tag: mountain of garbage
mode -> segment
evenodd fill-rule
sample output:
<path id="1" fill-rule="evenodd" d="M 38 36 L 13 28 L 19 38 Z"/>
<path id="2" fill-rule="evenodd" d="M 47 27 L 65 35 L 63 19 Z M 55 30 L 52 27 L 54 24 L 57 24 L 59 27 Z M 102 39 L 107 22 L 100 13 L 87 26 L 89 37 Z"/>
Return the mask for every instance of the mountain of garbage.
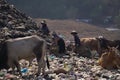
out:
<path id="1" fill-rule="evenodd" d="M 0 0 L 0 39 L 4 39 L 4 38 L 6 39 L 11 38 L 22 37 L 33 34 L 37 31 L 35 30 L 38 30 L 37 24 L 33 21 L 31 17 L 28 16 L 24 13 L 23 13 L 14 7 L 15 6 L 10 4 L 5 0 Z"/>

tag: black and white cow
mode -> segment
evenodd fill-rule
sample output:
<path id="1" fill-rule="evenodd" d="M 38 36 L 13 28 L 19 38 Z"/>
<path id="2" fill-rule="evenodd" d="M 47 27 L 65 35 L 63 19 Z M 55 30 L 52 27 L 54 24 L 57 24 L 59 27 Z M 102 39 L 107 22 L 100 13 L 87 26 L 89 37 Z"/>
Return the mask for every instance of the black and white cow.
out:
<path id="1" fill-rule="evenodd" d="M 38 74 L 40 74 L 42 70 L 43 75 L 45 71 L 46 55 L 46 41 L 38 36 L 36 35 L 31 35 L 33 36 L 29 36 L 20 38 L 13 39 L 9 39 L 4 42 L 1 42 L 0 47 L 0 69 L 4 69 L 2 68 L 8 69 L 10 66 L 13 70 L 14 73 L 14 69 L 16 66 L 18 70 L 21 75 L 22 75 L 21 73 L 19 61 L 21 59 L 25 59 L 30 61 L 35 58 L 37 59 L 38 67 Z"/>

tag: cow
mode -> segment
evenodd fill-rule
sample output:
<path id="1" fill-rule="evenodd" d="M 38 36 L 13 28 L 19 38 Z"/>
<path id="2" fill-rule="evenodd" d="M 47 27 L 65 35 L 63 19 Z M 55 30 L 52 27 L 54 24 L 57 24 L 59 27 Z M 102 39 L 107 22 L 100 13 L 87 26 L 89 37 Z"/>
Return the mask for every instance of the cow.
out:
<path id="1" fill-rule="evenodd" d="M 103 37 L 102 38 L 96 37 L 87 37 L 85 38 L 80 38 L 81 46 L 81 48 L 85 47 L 89 49 L 91 53 L 91 57 L 94 57 L 99 55 L 100 57 L 102 54 L 103 53 L 108 49 L 108 46 L 112 47 L 115 46 L 113 47 L 117 46 L 118 43 L 119 45 L 119 41 L 118 40 L 112 41 L 107 39 Z M 75 51 L 77 51 L 73 49 L 75 49 L 75 47 L 73 44 L 69 44 L 67 47 L 67 49 Z M 79 50 L 78 52 L 80 52 Z M 79 49 L 80 49 L 80 48 L 79 47 Z"/>
<path id="2" fill-rule="evenodd" d="M 36 58 L 37 60 L 38 66 L 38 70 L 37 74 L 40 75 L 38 74 L 43 73 L 44 75 L 45 70 L 45 66 L 46 66 L 45 62 L 46 56 L 46 41 L 43 39 L 36 35 L 32 35 L 32 36 L 23 37 L 21 38 L 9 39 L 1 43 L 2 46 L 0 48 L 0 69 L 4 69 L 2 68 L 9 69 L 11 67 L 14 73 L 14 69 L 16 66 L 19 72 L 21 76 L 22 75 L 20 67 L 19 60 L 23 59 L 31 61 L 32 59 Z M 48 63 L 48 58 L 47 61 Z"/>
<path id="3" fill-rule="evenodd" d="M 75 47 L 74 43 L 72 42 L 71 42 L 66 46 L 67 50 L 71 51 L 75 51 L 74 52 L 79 54 L 81 57 L 81 55 L 85 57 L 93 57 L 91 58 L 95 57 L 96 53 L 100 53 L 100 45 L 98 39 L 94 37 L 91 37 L 87 38 L 80 38 L 81 46 L 80 46 L 76 48 Z"/>
<path id="4" fill-rule="evenodd" d="M 89 48 L 86 46 L 82 44 L 83 45 L 75 47 L 75 45 L 73 41 L 69 42 L 69 43 L 66 47 L 67 51 L 74 52 L 75 52 L 78 57 L 80 56 L 85 57 L 92 58 L 92 55 Z"/>
<path id="5" fill-rule="evenodd" d="M 120 52 L 120 40 L 114 40 L 112 44 L 110 45 L 115 47 L 116 46 L 118 46 L 118 48 L 117 48 Z"/>
<path id="6" fill-rule="evenodd" d="M 101 49 L 101 53 L 104 53 L 107 49 L 108 51 L 108 45 L 110 47 L 114 47 L 118 46 L 117 50 L 118 49 L 120 52 L 120 40 L 109 40 L 105 38 L 97 38 L 100 44 Z"/>
<path id="7" fill-rule="evenodd" d="M 113 44 L 113 41 L 111 40 L 109 40 L 105 38 L 97 38 L 100 44 L 101 49 L 101 53 L 104 53 L 108 48 L 108 46 L 113 47 L 111 44 Z"/>
<path id="8" fill-rule="evenodd" d="M 108 47 L 108 51 L 102 54 L 103 55 L 99 58 L 98 63 L 98 64 L 104 68 L 109 69 L 111 69 L 120 68 L 120 53 L 118 49 L 117 48 L 119 47 Z"/>
<path id="9" fill-rule="evenodd" d="M 80 38 L 81 44 L 82 45 L 90 49 L 90 51 L 97 51 L 97 54 L 98 52 L 100 56 L 101 52 L 101 49 L 100 44 L 97 38 L 93 37 L 89 37 L 91 38 Z"/>

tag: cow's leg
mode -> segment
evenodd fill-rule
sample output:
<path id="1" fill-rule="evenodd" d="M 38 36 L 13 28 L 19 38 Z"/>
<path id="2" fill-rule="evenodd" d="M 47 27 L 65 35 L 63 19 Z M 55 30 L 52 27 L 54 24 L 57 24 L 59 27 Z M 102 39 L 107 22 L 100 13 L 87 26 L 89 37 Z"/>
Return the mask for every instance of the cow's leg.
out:
<path id="1" fill-rule="evenodd" d="M 12 69 L 12 74 L 15 74 L 15 65 L 12 58 L 8 59 L 8 64 Z"/>
<path id="2" fill-rule="evenodd" d="M 21 69 L 20 65 L 18 61 L 14 60 L 14 63 L 17 68 L 18 71 L 21 76 L 22 76 Z"/>
<path id="3" fill-rule="evenodd" d="M 46 62 L 43 58 L 42 65 L 42 72 L 44 76 L 45 72 Z"/>
<path id="4" fill-rule="evenodd" d="M 44 44 L 44 42 L 40 42 L 40 44 L 39 42 L 35 48 L 34 47 L 34 52 L 36 56 L 38 64 L 38 74 L 37 72 L 38 76 L 41 72 L 42 67 L 43 69 L 44 63 L 44 58 L 45 54 L 44 56 L 45 52 L 45 48 L 46 48 Z"/>
<path id="5" fill-rule="evenodd" d="M 8 62 L 8 64 L 12 67 L 13 73 L 14 75 L 15 73 L 15 67 L 17 67 L 17 69 L 20 74 L 21 75 L 22 75 L 21 72 L 20 65 L 18 61 L 18 58 L 14 57 L 13 59 L 13 57 L 9 57 Z"/>
<path id="6" fill-rule="evenodd" d="M 40 63 L 42 63 L 38 57 L 37 60 L 38 66 L 38 70 L 37 74 L 38 76 L 41 72 L 41 68 L 42 64 Z"/>
<path id="7" fill-rule="evenodd" d="M 15 65 L 13 64 L 11 65 L 12 69 L 12 74 L 15 74 Z"/>
<path id="8" fill-rule="evenodd" d="M 35 53 L 38 65 L 38 70 L 37 74 L 38 76 L 41 72 L 42 61 L 41 56 L 43 55 L 39 53 L 42 51 L 38 50 L 37 50 L 33 53 Z"/>
<path id="9" fill-rule="evenodd" d="M 32 64 L 33 59 L 30 59 L 29 62 L 29 68 Z"/>

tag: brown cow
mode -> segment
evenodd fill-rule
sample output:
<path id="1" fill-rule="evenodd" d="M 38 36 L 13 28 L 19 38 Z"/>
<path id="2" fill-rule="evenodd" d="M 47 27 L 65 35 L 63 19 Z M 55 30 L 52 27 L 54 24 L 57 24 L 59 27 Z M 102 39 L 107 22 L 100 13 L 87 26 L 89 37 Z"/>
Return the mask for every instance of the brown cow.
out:
<path id="1" fill-rule="evenodd" d="M 66 47 L 67 51 L 74 52 L 76 53 L 76 55 L 90 58 L 92 57 L 91 53 L 89 48 L 83 45 L 75 47 L 75 46 L 74 42 L 70 42 Z"/>
<path id="2" fill-rule="evenodd" d="M 120 66 L 120 53 L 117 49 L 117 46 L 116 48 L 114 47 L 109 47 L 109 48 L 108 52 L 103 53 L 101 57 L 99 58 L 98 63 L 98 64 L 104 68 L 109 69 L 119 68 Z"/>
<path id="3" fill-rule="evenodd" d="M 72 43 L 67 46 L 67 50 L 72 51 L 73 51 L 78 54 L 85 57 L 89 57 L 88 56 L 93 58 L 96 54 L 90 54 L 94 52 L 95 53 L 100 53 L 101 48 L 100 45 L 99 40 L 98 39 L 93 37 L 94 38 L 82 38 L 80 39 L 81 45 L 80 47 L 75 48 L 75 45 L 71 42 Z"/>
<path id="4" fill-rule="evenodd" d="M 93 37 L 94 38 L 81 38 L 80 41 L 81 39 L 81 44 L 86 47 L 90 49 L 92 51 L 97 51 L 97 53 L 101 54 L 101 49 L 100 44 L 98 39 Z"/>

